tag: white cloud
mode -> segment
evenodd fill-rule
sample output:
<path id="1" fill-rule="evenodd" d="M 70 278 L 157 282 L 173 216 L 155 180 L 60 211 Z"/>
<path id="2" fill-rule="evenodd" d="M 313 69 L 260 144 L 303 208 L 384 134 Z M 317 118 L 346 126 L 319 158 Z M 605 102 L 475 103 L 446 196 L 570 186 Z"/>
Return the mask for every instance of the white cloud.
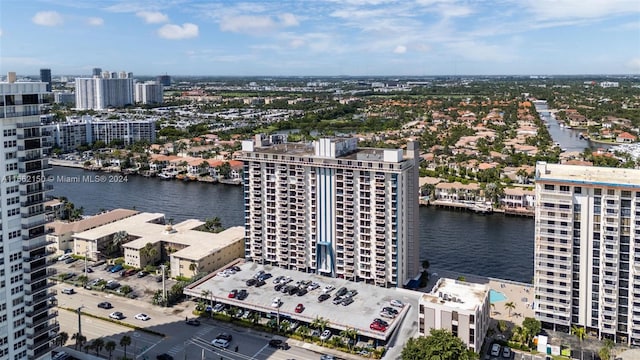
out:
<path id="1" fill-rule="evenodd" d="M 167 24 L 161 27 L 158 31 L 158 35 L 163 38 L 172 40 L 185 39 L 197 37 L 199 33 L 199 29 L 197 25 L 190 23 L 184 23 L 182 26 L 173 24 Z"/>
<path id="2" fill-rule="evenodd" d="M 605 1 L 599 0 L 527 0 L 517 2 L 517 6 L 521 6 L 533 13 L 539 20 L 564 19 L 587 18 L 593 19 L 606 17 L 619 14 L 630 14 L 640 12 L 640 7 L 637 0 L 609 0 Z"/>
<path id="3" fill-rule="evenodd" d="M 102 18 L 96 17 L 90 17 L 87 19 L 87 23 L 92 26 L 101 26 L 104 24 L 104 20 Z"/>
<path id="4" fill-rule="evenodd" d="M 292 13 L 284 13 L 277 16 L 277 20 L 271 16 L 257 15 L 231 15 L 222 18 L 220 22 L 220 29 L 223 31 L 259 35 L 266 33 L 275 31 L 281 28 L 291 27 L 299 25 L 298 19 Z"/>
<path id="5" fill-rule="evenodd" d="M 0 29 L 0 37 L 1 37 L 3 33 L 2 34 L 2 29 Z"/>
<path id="6" fill-rule="evenodd" d="M 399 45 L 392 51 L 396 54 L 402 54 L 406 53 L 407 49 L 406 46 L 402 45 Z"/>
<path id="7" fill-rule="evenodd" d="M 62 25 L 64 21 L 62 17 L 58 12 L 54 11 L 42 11 L 35 14 L 32 19 L 33 23 L 43 26 L 55 26 Z"/>
<path id="8" fill-rule="evenodd" d="M 280 20 L 283 27 L 287 27 L 298 26 L 299 22 L 295 15 L 290 13 L 283 13 L 278 16 Z"/>
<path id="9" fill-rule="evenodd" d="M 145 23 L 151 24 L 158 23 L 163 23 L 169 21 L 169 17 L 167 15 L 160 12 L 144 11 L 140 11 L 136 13 L 136 17 L 137 16 L 141 18 L 145 21 Z"/>

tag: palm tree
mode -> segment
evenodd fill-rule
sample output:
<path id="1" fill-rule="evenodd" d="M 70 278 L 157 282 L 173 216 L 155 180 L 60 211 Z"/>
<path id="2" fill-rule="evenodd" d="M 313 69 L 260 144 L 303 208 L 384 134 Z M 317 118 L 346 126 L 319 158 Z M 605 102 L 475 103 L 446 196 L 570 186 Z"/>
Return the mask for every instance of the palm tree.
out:
<path id="1" fill-rule="evenodd" d="M 92 345 L 93 347 L 96 351 L 96 356 L 99 356 L 100 351 L 102 350 L 105 344 L 104 340 L 100 338 L 97 338 L 93 340 Z"/>
<path id="2" fill-rule="evenodd" d="M 281 331 L 286 334 L 287 333 L 288 333 L 291 327 L 291 323 L 289 321 L 285 320 L 280 323 L 280 331 Z"/>
<path id="3" fill-rule="evenodd" d="M 310 329 L 305 325 L 301 325 L 294 331 L 298 334 L 305 340 L 308 335 L 309 335 Z"/>
<path id="4" fill-rule="evenodd" d="M 209 305 L 212 306 L 213 306 L 211 297 L 212 293 L 210 290 L 202 290 L 201 295 L 205 300 L 209 300 Z"/>
<path id="5" fill-rule="evenodd" d="M 355 341 L 358 335 L 358 331 L 356 329 L 352 328 L 348 328 L 340 332 L 341 336 L 348 339 L 353 340 L 353 342 L 349 341 L 350 342 L 347 342 L 348 347 L 351 351 L 352 345 L 352 343 L 355 344 Z"/>
<path id="6" fill-rule="evenodd" d="M 319 316 L 317 316 L 312 322 L 310 325 L 312 328 L 319 329 L 322 331 L 324 331 L 329 322 L 325 319 Z"/>
<path id="7" fill-rule="evenodd" d="M 93 348 L 93 344 L 91 343 L 84 346 L 85 353 L 89 354 L 88 353 L 90 349 L 91 351 Z"/>
<path id="8" fill-rule="evenodd" d="M 152 243 L 149 242 L 145 244 L 145 246 L 141 249 L 140 250 L 140 255 L 146 259 L 148 261 L 155 258 L 157 256 L 158 252 L 158 251 Z"/>
<path id="9" fill-rule="evenodd" d="M 513 330 L 512 336 L 511 337 L 513 341 L 521 343 L 524 343 L 526 339 L 526 336 L 524 328 L 520 326 L 516 326 Z"/>
<path id="10" fill-rule="evenodd" d="M 198 265 L 196 263 L 192 263 L 189 265 L 189 269 L 193 274 L 195 277 L 198 273 Z"/>
<path id="11" fill-rule="evenodd" d="M 261 317 L 260 313 L 256 312 L 253 312 L 250 317 L 251 320 L 254 325 L 257 325 L 259 322 L 261 318 Z"/>
<path id="12" fill-rule="evenodd" d="M 86 342 L 86 337 L 82 335 L 79 333 L 75 333 L 72 337 L 71 339 L 76 341 L 75 348 L 77 350 L 79 346 L 81 349 L 82 345 Z"/>
<path id="13" fill-rule="evenodd" d="M 511 317 L 511 311 L 516 307 L 514 303 L 510 301 L 510 302 L 505 303 L 504 306 L 508 311 L 509 317 Z"/>
<path id="14" fill-rule="evenodd" d="M 576 325 L 573 325 L 571 330 L 571 334 L 575 335 L 580 341 L 581 342 L 588 336 L 584 327 L 580 327 Z"/>
<path id="15" fill-rule="evenodd" d="M 80 275 L 77 280 L 82 284 L 82 287 L 85 287 L 87 284 L 89 280 L 88 276 L 84 275 Z"/>
<path id="16" fill-rule="evenodd" d="M 104 346 L 105 350 L 108 351 L 109 355 L 109 359 L 111 359 L 113 350 L 115 350 L 117 345 L 115 341 L 110 340 L 106 342 Z"/>
<path id="17" fill-rule="evenodd" d="M 127 351 L 126 353 L 127 346 L 131 345 L 132 341 L 131 337 L 124 335 L 120 340 L 120 347 L 121 345 L 124 349 L 124 357 L 126 360 L 127 356 Z"/>
<path id="18" fill-rule="evenodd" d="M 68 340 L 69 338 L 69 337 L 68 333 L 64 332 L 60 332 L 58 335 L 57 343 L 61 346 L 64 346 Z"/>

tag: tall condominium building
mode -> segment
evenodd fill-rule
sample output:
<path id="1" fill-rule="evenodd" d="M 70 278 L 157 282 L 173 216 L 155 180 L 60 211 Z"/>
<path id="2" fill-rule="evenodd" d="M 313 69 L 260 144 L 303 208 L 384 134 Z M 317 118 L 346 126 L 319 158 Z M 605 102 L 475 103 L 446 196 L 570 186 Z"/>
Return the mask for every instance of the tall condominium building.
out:
<path id="1" fill-rule="evenodd" d="M 133 96 L 134 88 L 133 79 L 127 77 L 123 78 L 117 78 L 117 73 L 110 74 L 106 71 L 102 77 L 80 78 L 75 78 L 76 98 L 76 108 L 80 110 L 88 110 L 86 109 L 101 110 L 113 107 L 121 107 L 133 104 Z"/>
<path id="2" fill-rule="evenodd" d="M 46 83 L 46 89 L 47 93 L 52 91 L 52 86 L 51 69 L 40 69 L 40 81 Z"/>
<path id="3" fill-rule="evenodd" d="M 143 83 L 135 83 L 135 102 L 145 104 L 161 104 L 163 101 L 163 85 L 160 84 L 154 81 L 150 81 Z"/>
<path id="4" fill-rule="evenodd" d="M 171 86 L 171 77 L 168 75 L 161 75 L 156 78 L 157 83 L 164 86 Z"/>
<path id="5" fill-rule="evenodd" d="M 10 83 L 0 83 L 0 123 L 4 155 L 0 157 L 2 180 L 0 184 L 0 218 L 0 359 L 44 359 L 50 357 L 52 342 L 59 328 L 56 318 L 57 313 L 54 309 L 53 284 L 48 278 L 56 271 L 48 268 L 51 254 L 47 249 L 48 244 L 45 233 L 45 193 L 51 186 L 43 181 L 48 164 L 42 153 L 48 144 L 43 141 L 40 120 L 40 107 L 47 92 L 45 83 L 40 82 Z"/>
<path id="6" fill-rule="evenodd" d="M 93 68 L 92 71 L 92 76 L 95 77 L 100 77 L 102 73 L 102 69 L 100 68 Z"/>
<path id="7" fill-rule="evenodd" d="M 640 344 L 640 170 L 551 164 L 540 162 L 536 167 L 535 280 L 535 315 L 545 326 L 568 331 L 574 326 L 585 327 L 587 331 L 600 337 L 631 344 Z"/>
<path id="8" fill-rule="evenodd" d="M 295 270 L 321 274 L 388 287 L 401 286 L 419 272 L 419 244 L 417 236 L 418 214 L 418 170 L 419 148 L 416 142 L 408 142 L 406 153 L 399 149 L 358 149 L 356 138 L 342 139 L 324 139 L 311 143 L 289 143 L 281 136 L 266 137 L 258 134 L 254 140 L 243 141 L 241 158 L 245 163 L 244 171 L 245 207 L 245 256 L 248 260 Z"/>

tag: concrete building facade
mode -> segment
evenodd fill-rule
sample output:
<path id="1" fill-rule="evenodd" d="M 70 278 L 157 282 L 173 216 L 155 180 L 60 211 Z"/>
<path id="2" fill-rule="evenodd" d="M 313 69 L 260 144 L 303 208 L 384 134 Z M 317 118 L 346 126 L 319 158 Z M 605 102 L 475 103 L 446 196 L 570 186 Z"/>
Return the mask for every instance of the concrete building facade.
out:
<path id="1" fill-rule="evenodd" d="M 46 84 L 41 82 L 8 82 L 0 84 L 0 111 L 3 151 L 0 161 L 2 180 L 0 184 L 1 213 L 0 244 L 0 359 L 49 359 L 55 335 L 59 329 L 52 299 L 55 293 L 51 288 L 54 284 L 49 279 L 56 271 L 49 268 L 52 253 L 47 250 L 44 207 L 45 193 L 52 188 L 43 181 L 50 167 L 44 155 L 48 145 L 43 139 L 40 118 L 40 109 L 46 92 Z"/>
<path id="2" fill-rule="evenodd" d="M 419 245 L 417 236 L 418 214 L 418 144 L 410 141 L 405 152 L 400 149 L 358 149 L 356 138 L 344 139 L 322 139 L 313 143 L 287 143 L 284 137 L 257 135 L 254 140 L 243 141 L 240 159 L 244 161 L 245 217 L 245 258 L 251 261 L 296 270 L 321 274 L 388 287 L 401 286 L 419 273 Z"/>
<path id="3" fill-rule="evenodd" d="M 463 343 L 476 352 L 480 352 L 490 323 L 490 306 L 489 289 L 487 285 L 465 282 L 452 279 L 441 278 L 432 289 L 431 293 L 423 294 L 419 301 L 419 336 L 429 336 L 432 329 L 445 329 L 461 339 Z"/>
<path id="4" fill-rule="evenodd" d="M 150 81 L 143 83 L 135 83 L 135 102 L 143 104 L 161 104 L 163 101 L 163 85 L 160 84 L 154 81 Z"/>
<path id="5" fill-rule="evenodd" d="M 124 77 L 118 77 L 116 72 L 109 75 L 103 73 L 103 77 L 79 78 L 75 78 L 76 109 L 81 110 L 102 110 L 115 107 L 121 107 L 134 104 L 134 84 L 132 78 Z"/>
<path id="6" fill-rule="evenodd" d="M 630 344 L 640 344 L 640 170 L 571 165 L 548 164 L 541 162 L 536 165 L 536 213 L 534 270 L 536 303 L 535 308 L 536 317 L 546 327 L 552 327 L 569 332 L 573 325 L 586 328 L 587 332 L 593 336 Z"/>

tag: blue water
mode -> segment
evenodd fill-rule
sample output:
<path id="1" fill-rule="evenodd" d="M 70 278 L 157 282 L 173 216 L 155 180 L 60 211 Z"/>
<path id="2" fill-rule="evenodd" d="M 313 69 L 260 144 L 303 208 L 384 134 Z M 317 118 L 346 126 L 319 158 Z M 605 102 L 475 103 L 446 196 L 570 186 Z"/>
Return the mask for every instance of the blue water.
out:
<path id="1" fill-rule="evenodd" d="M 490 299 L 490 303 L 495 303 L 503 301 L 505 301 L 507 298 L 503 293 L 498 291 L 492 290 L 491 289 L 489 295 Z"/>

